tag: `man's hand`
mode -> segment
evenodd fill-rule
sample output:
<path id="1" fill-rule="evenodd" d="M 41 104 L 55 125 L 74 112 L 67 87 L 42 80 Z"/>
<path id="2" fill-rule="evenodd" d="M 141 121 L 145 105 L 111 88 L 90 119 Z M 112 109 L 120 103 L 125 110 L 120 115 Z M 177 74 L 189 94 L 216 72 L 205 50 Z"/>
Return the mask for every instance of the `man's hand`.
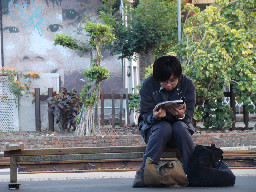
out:
<path id="1" fill-rule="evenodd" d="M 182 108 L 177 108 L 170 106 L 167 108 L 167 111 L 170 112 L 170 113 L 178 118 L 184 118 L 185 116 L 186 107 L 186 103 L 185 102 Z"/>
<path id="2" fill-rule="evenodd" d="M 153 110 L 153 116 L 155 119 L 159 119 L 166 116 L 166 110 L 161 108 L 159 110 L 159 108 L 155 106 L 155 108 Z"/>

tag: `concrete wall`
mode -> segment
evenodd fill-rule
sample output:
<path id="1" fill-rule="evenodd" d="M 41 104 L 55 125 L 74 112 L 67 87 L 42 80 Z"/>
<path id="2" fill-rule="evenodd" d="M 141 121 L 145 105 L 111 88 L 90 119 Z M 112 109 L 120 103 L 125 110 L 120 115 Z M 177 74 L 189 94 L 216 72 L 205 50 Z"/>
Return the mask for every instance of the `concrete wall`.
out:
<path id="1" fill-rule="evenodd" d="M 90 64 L 90 55 L 88 54 L 81 56 L 81 53 L 59 46 L 54 46 L 54 37 L 56 33 L 61 33 L 73 36 L 86 43 L 88 37 L 85 32 L 77 33 L 77 28 L 81 26 L 82 16 L 90 17 L 94 21 L 98 21 L 97 12 L 101 5 L 100 0 L 2 0 L 2 13 L 3 45 L 1 48 L 1 66 L 10 67 L 27 72 L 40 72 L 48 75 L 53 74 L 60 77 L 61 86 L 70 90 L 75 87 L 79 92 L 84 84 L 80 79 L 84 78 L 81 72 L 89 68 Z M 107 67 L 110 71 L 110 79 L 106 80 L 102 85 L 107 91 L 110 84 L 117 94 L 122 86 L 122 67 L 121 60 L 117 60 L 117 56 L 110 56 L 109 51 L 104 51 L 101 65 Z M 29 101 L 22 98 L 19 110 L 20 130 L 35 130 L 33 116 L 34 110 L 33 106 Z M 53 87 L 51 84 L 56 82 L 57 79 L 44 81 L 48 78 L 45 76 L 40 83 L 36 83 L 37 87 L 43 89 Z M 47 127 L 47 124 L 42 123 L 43 129 Z M 28 121 L 23 122 L 27 117 Z"/>

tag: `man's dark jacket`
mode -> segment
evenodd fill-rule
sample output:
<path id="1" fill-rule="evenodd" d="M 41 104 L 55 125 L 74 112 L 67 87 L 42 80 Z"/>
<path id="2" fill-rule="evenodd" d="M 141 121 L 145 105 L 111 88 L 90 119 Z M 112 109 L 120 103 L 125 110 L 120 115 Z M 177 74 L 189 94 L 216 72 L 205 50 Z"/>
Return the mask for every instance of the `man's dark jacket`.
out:
<path id="1" fill-rule="evenodd" d="M 151 76 L 145 80 L 141 88 L 140 93 L 140 107 L 139 126 L 141 133 L 144 134 L 146 130 L 152 126 L 160 121 L 167 121 L 171 123 L 179 120 L 174 116 L 167 111 L 167 116 L 159 120 L 152 120 L 154 106 L 163 101 L 181 99 L 181 97 L 185 97 L 186 108 L 185 117 L 182 121 L 186 123 L 191 134 L 193 134 L 195 130 L 192 124 L 192 119 L 194 111 L 196 100 L 195 86 L 192 80 L 183 74 L 182 74 L 177 85 L 173 90 L 169 91 L 165 90 L 166 89 L 161 88 L 160 83 L 158 82 Z"/>

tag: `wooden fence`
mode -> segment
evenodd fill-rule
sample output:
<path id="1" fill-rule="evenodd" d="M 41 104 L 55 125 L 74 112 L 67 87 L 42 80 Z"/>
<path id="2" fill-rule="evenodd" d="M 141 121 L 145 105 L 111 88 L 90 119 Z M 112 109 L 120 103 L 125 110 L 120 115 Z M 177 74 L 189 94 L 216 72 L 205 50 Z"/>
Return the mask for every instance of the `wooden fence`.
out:
<path id="1" fill-rule="evenodd" d="M 105 99 L 111 99 L 112 101 L 112 118 L 111 122 L 113 128 L 114 127 L 116 123 L 116 117 L 115 104 L 116 100 L 119 100 L 120 104 L 119 121 L 119 126 L 123 126 L 123 102 L 125 99 L 126 105 L 126 123 L 130 125 L 130 111 L 128 103 L 128 99 L 130 98 L 131 94 L 128 94 L 128 89 L 126 88 L 124 93 L 122 88 L 119 94 L 113 94 L 113 92 L 110 94 L 104 94 L 104 90 L 102 88 L 100 94 L 101 106 L 101 110 L 100 121 L 101 125 L 104 125 L 104 119 Z M 41 127 L 40 106 L 40 102 L 48 99 L 48 97 L 52 97 L 53 95 L 53 90 L 52 88 L 48 88 L 48 95 L 40 95 L 40 90 L 39 88 L 35 88 L 35 115 L 36 131 L 41 131 Z M 234 115 L 232 119 L 232 129 L 235 129 L 236 117 L 235 95 L 233 91 L 233 86 L 231 83 L 230 88 L 231 92 L 225 92 L 225 97 L 230 97 L 230 105 L 232 109 Z M 249 122 L 249 115 L 248 110 L 247 112 L 244 105 L 243 107 L 243 119 L 245 126 L 245 128 L 248 128 Z M 54 117 L 51 112 L 50 113 L 48 109 L 48 117 L 49 129 L 50 131 L 54 131 Z M 95 122 L 98 122 L 98 110 L 95 110 Z M 48 103 L 48 108 L 50 108 L 49 104 Z M 96 105 L 96 108 L 98 108 L 98 105 Z"/>
<path id="2" fill-rule="evenodd" d="M 116 123 L 116 115 L 115 106 L 116 100 L 120 100 L 120 105 L 119 120 L 118 122 L 120 126 L 123 126 L 123 101 L 126 100 L 126 111 L 127 115 L 126 116 L 126 120 L 127 124 L 130 124 L 130 111 L 128 103 L 128 99 L 129 99 L 131 94 L 128 94 L 128 89 L 126 88 L 124 94 L 122 88 L 120 94 L 114 94 L 113 92 L 110 94 L 104 94 L 104 90 L 102 89 L 101 88 L 100 96 L 101 112 L 100 117 L 100 121 L 101 125 L 104 125 L 104 117 L 105 101 L 103 100 L 110 99 L 112 100 L 112 111 L 111 116 L 112 114 L 112 118 L 111 122 L 113 128 L 114 127 Z M 53 96 L 53 90 L 52 88 L 48 88 L 48 95 L 40 95 L 40 88 L 35 88 L 35 117 L 36 131 L 41 131 L 41 116 L 40 105 L 41 101 L 46 101 L 48 98 Z M 50 111 L 50 106 L 48 103 L 48 117 L 49 131 L 54 131 L 54 117 L 52 113 Z M 95 122 L 99 121 L 98 120 L 98 110 L 95 110 Z M 95 106 L 98 107 L 98 105 Z"/>

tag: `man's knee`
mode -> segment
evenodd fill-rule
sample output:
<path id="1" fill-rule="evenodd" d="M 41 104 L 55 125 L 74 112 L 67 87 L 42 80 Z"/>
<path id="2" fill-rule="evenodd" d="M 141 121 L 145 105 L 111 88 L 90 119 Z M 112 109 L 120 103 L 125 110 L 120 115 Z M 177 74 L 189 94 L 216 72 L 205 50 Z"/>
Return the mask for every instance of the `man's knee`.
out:
<path id="1" fill-rule="evenodd" d="M 156 132 L 154 133 L 162 137 L 166 136 L 168 137 L 172 132 L 172 127 L 170 123 L 163 121 L 153 126 L 152 132 Z"/>
<path id="2" fill-rule="evenodd" d="M 177 121 L 172 124 L 173 134 L 177 136 L 179 135 L 182 136 L 191 136 L 191 135 L 188 130 L 188 125 L 182 121 Z"/>

